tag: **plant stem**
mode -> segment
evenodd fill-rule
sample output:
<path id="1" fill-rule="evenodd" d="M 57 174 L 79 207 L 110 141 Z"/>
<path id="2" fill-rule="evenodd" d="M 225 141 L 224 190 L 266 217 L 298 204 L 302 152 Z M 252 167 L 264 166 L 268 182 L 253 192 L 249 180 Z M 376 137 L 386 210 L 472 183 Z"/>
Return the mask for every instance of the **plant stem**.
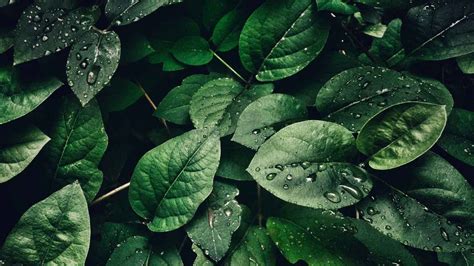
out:
<path id="1" fill-rule="evenodd" d="M 241 75 L 231 66 L 222 58 L 214 51 L 212 49 L 211 51 L 216 58 L 225 66 L 233 73 L 242 81 L 247 84 L 247 80 Z"/>
<path id="2" fill-rule="evenodd" d="M 111 196 L 116 194 L 126 189 L 130 186 L 130 182 L 127 183 L 122 185 L 101 196 L 99 197 L 91 203 L 91 206 L 95 205 L 110 197 Z"/>
<path id="3" fill-rule="evenodd" d="M 143 87 L 140 83 L 136 82 L 136 83 L 140 89 L 143 93 L 146 99 L 149 103 L 150 105 L 153 109 L 155 111 L 157 110 L 157 106 L 156 105 L 151 98 L 147 93 Z M 161 123 L 162 123 L 166 130 L 169 136 L 171 133 L 166 121 L 162 118 L 160 118 Z"/>
<path id="4" fill-rule="evenodd" d="M 262 209 L 261 190 L 261 187 L 258 183 L 257 186 L 257 213 L 258 223 L 261 228 L 262 226 L 262 222 L 263 218 Z"/>

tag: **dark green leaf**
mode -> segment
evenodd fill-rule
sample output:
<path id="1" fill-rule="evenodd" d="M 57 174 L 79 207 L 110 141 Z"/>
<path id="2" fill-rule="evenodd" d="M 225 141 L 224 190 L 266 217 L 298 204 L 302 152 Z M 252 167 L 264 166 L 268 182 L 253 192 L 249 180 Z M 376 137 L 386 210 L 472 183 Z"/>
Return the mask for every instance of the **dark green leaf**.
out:
<path id="1" fill-rule="evenodd" d="M 407 8 L 414 5 L 414 4 L 418 3 L 427 2 L 424 0 L 408 0 L 410 1 L 402 0 L 355 0 L 355 2 L 356 2 L 371 6 L 376 7 L 391 9 L 400 9 Z"/>
<path id="2" fill-rule="evenodd" d="M 90 234 L 91 234 L 89 216 L 86 200 L 78 183 L 73 183 L 52 194 L 47 198 L 35 204 L 24 213 L 5 241 L 1 251 L 9 260 L 9 261 L 32 265 L 75 265 L 80 264 L 84 265 L 89 248 Z"/>
<path id="3" fill-rule="evenodd" d="M 250 226 L 246 231 L 244 236 L 242 240 L 233 252 L 229 256 L 224 265 L 276 265 L 275 248 L 268 234 L 264 228 L 260 228 L 256 226 Z"/>
<path id="4" fill-rule="evenodd" d="M 462 72 L 466 74 L 474 74 L 474 52 L 473 54 L 468 54 L 457 58 L 456 57 L 457 63 Z"/>
<path id="5" fill-rule="evenodd" d="M 182 2 L 184 0 L 108 0 L 105 9 L 105 14 L 111 23 L 117 25 L 126 25 L 135 22 L 152 13 L 161 7 L 170 5 Z"/>
<path id="6" fill-rule="evenodd" d="M 151 150 L 142 157 L 135 168 L 131 181 L 129 192 L 129 200 L 134 211 L 140 216 L 150 220 L 147 227 L 154 232 L 164 232 L 176 229 L 190 221 L 200 204 L 208 197 L 212 190 L 213 179 L 219 163 L 220 153 L 220 145 L 219 138 L 214 135 L 209 135 L 209 130 L 193 130 L 170 140 Z"/>
<path id="7" fill-rule="evenodd" d="M 4 53 L 12 47 L 13 47 L 14 41 L 14 31 L 12 30 L 8 30 L 0 29 L 0 54 Z"/>
<path id="8" fill-rule="evenodd" d="M 443 262 L 451 266 L 466 266 L 473 265 L 474 263 L 474 253 L 471 251 L 465 251 L 467 252 L 457 253 L 438 253 L 438 258 L 440 262 Z"/>
<path id="9" fill-rule="evenodd" d="M 222 177 L 234 180 L 243 181 L 249 181 L 253 180 L 252 178 L 246 170 L 254 154 L 253 151 L 244 147 L 239 144 L 232 142 L 224 142 L 222 146 L 222 154 L 220 163 L 216 175 Z"/>
<path id="10" fill-rule="evenodd" d="M 121 61 L 125 63 L 129 63 L 138 61 L 153 53 L 154 49 L 152 48 L 148 39 L 143 33 L 134 31 L 135 30 L 131 30 L 126 32 L 122 38 L 121 36 L 121 41 L 122 45 L 121 50 Z"/>
<path id="11" fill-rule="evenodd" d="M 300 71 L 316 58 L 325 45 L 329 32 L 329 27 L 327 22 L 323 16 L 317 14 L 317 8 L 314 0 L 301 0 L 288 2 L 285 0 L 268 0 L 255 11 L 246 22 L 240 37 L 239 46 L 240 57 L 243 64 L 247 70 L 255 74 L 258 81 L 272 81 L 282 79 L 290 76 Z"/>
<path id="12" fill-rule="evenodd" d="M 203 0 L 202 8 L 202 12 L 203 12 L 202 16 L 203 23 L 207 30 L 211 30 L 222 17 L 238 5 L 240 1 L 236 0 L 228 0 L 224 1 L 220 0 Z"/>
<path id="13" fill-rule="evenodd" d="M 207 41 L 201 37 L 197 36 L 188 36 L 178 39 L 174 45 L 171 50 L 172 55 L 179 61 L 185 64 L 195 66 L 204 65 L 210 62 L 213 58 L 213 53 L 210 49 L 209 45 Z"/>
<path id="14" fill-rule="evenodd" d="M 350 1 L 344 0 L 316 0 L 318 10 L 325 11 L 327 11 L 337 13 L 348 15 L 355 14 L 353 13 L 357 12 L 357 8 L 354 6 L 348 3 L 346 3 Z"/>
<path id="15" fill-rule="evenodd" d="M 212 35 L 211 40 L 213 44 L 217 46 L 216 50 L 222 52 L 226 52 L 231 50 L 237 47 L 238 45 L 241 30 L 243 28 L 248 11 L 243 8 L 238 8 L 233 10 L 232 10 L 224 16 L 219 20 L 215 27 Z"/>
<path id="16" fill-rule="evenodd" d="M 206 257 L 204 253 L 199 247 L 194 244 L 193 243 L 192 248 L 193 251 L 196 255 L 196 257 L 193 263 L 193 266 L 213 266 L 214 264 L 213 262 Z"/>
<path id="17" fill-rule="evenodd" d="M 100 104 L 104 111 L 111 112 L 121 111 L 127 108 L 132 105 L 142 97 L 143 93 L 138 86 L 138 85 L 130 81 L 130 80 L 119 77 L 114 77 L 111 81 L 111 85 L 105 87 L 102 92 L 99 96 L 99 100 Z"/>

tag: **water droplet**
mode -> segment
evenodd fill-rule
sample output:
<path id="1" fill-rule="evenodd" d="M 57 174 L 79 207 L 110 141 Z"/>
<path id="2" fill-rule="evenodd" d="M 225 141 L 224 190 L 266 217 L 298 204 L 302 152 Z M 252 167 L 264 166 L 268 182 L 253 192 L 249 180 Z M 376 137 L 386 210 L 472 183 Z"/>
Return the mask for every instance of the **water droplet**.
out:
<path id="1" fill-rule="evenodd" d="M 281 171 L 284 169 L 284 166 L 280 164 L 276 164 L 278 165 L 275 165 L 275 168 Z"/>
<path id="2" fill-rule="evenodd" d="M 390 230 L 393 228 L 389 225 L 386 225 L 385 228 L 386 230 Z"/>
<path id="3" fill-rule="evenodd" d="M 252 131 L 252 134 L 256 135 L 260 133 L 260 129 L 256 129 Z"/>
<path id="4" fill-rule="evenodd" d="M 447 232 L 444 228 L 440 228 L 440 232 L 442 237 L 445 241 L 449 241 L 449 236 Z"/>
<path id="5" fill-rule="evenodd" d="M 327 165 L 325 164 L 319 164 L 318 167 L 318 171 L 320 171 L 321 172 L 326 170 L 327 169 Z"/>
<path id="6" fill-rule="evenodd" d="M 360 190 L 359 188 L 342 184 L 341 183 L 340 187 L 354 198 L 359 200 L 363 198 L 363 194 Z"/>
<path id="7" fill-rule="evenodd" d="M 283 187 L 283 189 L 287 190 L 288 188 L 289 190 L 289 185 L 288 184 L 284 184 Z"/>
<path id="8" fill-rule="evenodd" d="M 361 117 L 362 115 L 358 113 L 353 113 L 353 117 L 356 119 L 362 118 Z"/>
<path id="9" fill-rule="evenodd" d="M 334 192 L 326 192 L 325 194 L 324 192 L 324 197 L 330 201 L 330 202 L 337 203 L 341 202 L 341 198 L 339 194 L 340 193 Z"/>
<path id="10" fill-rule="evenodd" d="M 307 161 L 303 162 L 302 161 L 301 166 L 304 170 L 305 169 L 309 168 L 311 165 L 311 163 Z"/>
<path id="11" fill-rule="evenodd" d="M 298 163 L 291 163 L 291 167 L 297 167 L 298 165 Z"/>
<path id="12" fill-rule="evenodd" d="M 41 20 L 41 16 L 39 14 L 35 14 L 37 15 L 33 16 L 33 21 L 36 22 L 40 22 Z"/>
<path id="13" fill-rule="evenodd" d="M 367 208 L 367 212 L 368 214 L 373 216 L 374 215 L 378 214 L 379 212 L 373 208 L 372 207 L 368 207 L 370 208 Z"/>
<path id="14" fill-rule="evenodd" d="M 435 246 L 433 249 L 434 252 L 442 252 L 442 247 L 440 246 Z"/>
<path id="15" fill-rule="evenodd" d="M 224 214 L 228 217 L 232 215 L 232 210 L 228 208 L 229 209 L 225 209 L 224 212 Z"/>
<path id="16" fill-rule="evenodd" d="M 315 175 L 317 174 L 313 174 L 309 175 L 308 178 L 307 176 L 305 180 L 307 181 L 305 182 L 313 182 L 315 181 L 317 176 Z"/>
<path id="17" fill-rule="evenodd" d="M 50 55 L 51 53 L 51 51 L 50 50 L 46 50 L 44 54 L 46 56 Z"/>
<path id="18" fill-rule="evenodd" d="M 88 61 L 87 58 L 83 60 L 80 64 L 80 66 L 82 69 L 86 69 L 88 65 Z"/>
<path id="19" fill-rule="evenodd" d="M 276 173 L 269 173 L 266 177 L 266 179 L 270 181 L 274 179 L 276 177 Z"/>
<path id="20" fill-rule="evenodd" d="M 290 181 L 293 180 L 293 176 L 290 174 L 288 174 L 286 178 L 286 180 Z"/>
<path id="21" fill-rule="evenodd" d="M 99 70 L 100 72 L 100 67 L 96 66 L 93 66 L 91 70 L 88 72 L 87 77 L 87 83 L 91 85 L 95 84 L 96 80 L 97 81 Z"/>
<path id="22" fill-rule="evenodd" d="M 259 172 L 260 170 L 260 168 L 258 167 L 254 169 L 256 170 L 254 171 Z"/>

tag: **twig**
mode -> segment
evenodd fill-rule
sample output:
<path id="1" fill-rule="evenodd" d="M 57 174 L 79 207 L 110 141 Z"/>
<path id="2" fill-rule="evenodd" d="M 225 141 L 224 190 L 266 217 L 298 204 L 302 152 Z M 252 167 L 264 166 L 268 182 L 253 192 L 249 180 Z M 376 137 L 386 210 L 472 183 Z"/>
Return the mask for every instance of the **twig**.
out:
<path id="1" fill-rule="evenodd" d="M 225 66 L 233 73 L 242 81 L 247 84 L 247 80 L 241 75 L 231 66 L 216 53 L 212 50 L 211 51 L 216 58 Z"/>
<path id="2" fill-rule="evenodd" d="M 258 209 L 257 213 L 258 223 L 261 228 L 262 226 L 262 222 L 263 218 L 262 209 L 261 190 L 261 187 L 258 183 L 257 186 L 257 209 Z"/>
<path id="3" fill-rule="evenodd" d="M 136 82 L 135 82 L 143 93 L 146 99 L 149 103 L 150 105 L 153 109 L 155 111 L 157 110 L 157 106 L 156 105 L 140 83 Z M 162 118 L 160 118 L 161 123 L 162 123 L 166 130 L 169 136 L 171 133 L 166 121 Z"/>
<path id="4" fill-rule="evenodd" d="M 127 183 L 122 185 L 101 196 L 94 200 L 91 204 L 91 206 L 95 205 L 110 197 L 111 196 L 116 194 L 126 189 L 130 186 L 130 182 Z"/>

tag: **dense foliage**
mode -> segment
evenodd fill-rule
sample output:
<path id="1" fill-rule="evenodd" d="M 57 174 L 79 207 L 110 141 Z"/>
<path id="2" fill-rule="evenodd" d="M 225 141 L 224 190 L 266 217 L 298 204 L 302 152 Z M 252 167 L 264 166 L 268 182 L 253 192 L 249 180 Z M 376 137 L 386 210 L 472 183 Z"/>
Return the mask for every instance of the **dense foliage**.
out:
<path id="1" fill-rule="evenodd" d="M 0 236 L 0 265 L 289 265 L 295 263 L 313 265 L 474 265 L 474 115 L 474 2 L 468 0 L 101 0 L 0 0 L 0 201 L 2 217 Z"/>

